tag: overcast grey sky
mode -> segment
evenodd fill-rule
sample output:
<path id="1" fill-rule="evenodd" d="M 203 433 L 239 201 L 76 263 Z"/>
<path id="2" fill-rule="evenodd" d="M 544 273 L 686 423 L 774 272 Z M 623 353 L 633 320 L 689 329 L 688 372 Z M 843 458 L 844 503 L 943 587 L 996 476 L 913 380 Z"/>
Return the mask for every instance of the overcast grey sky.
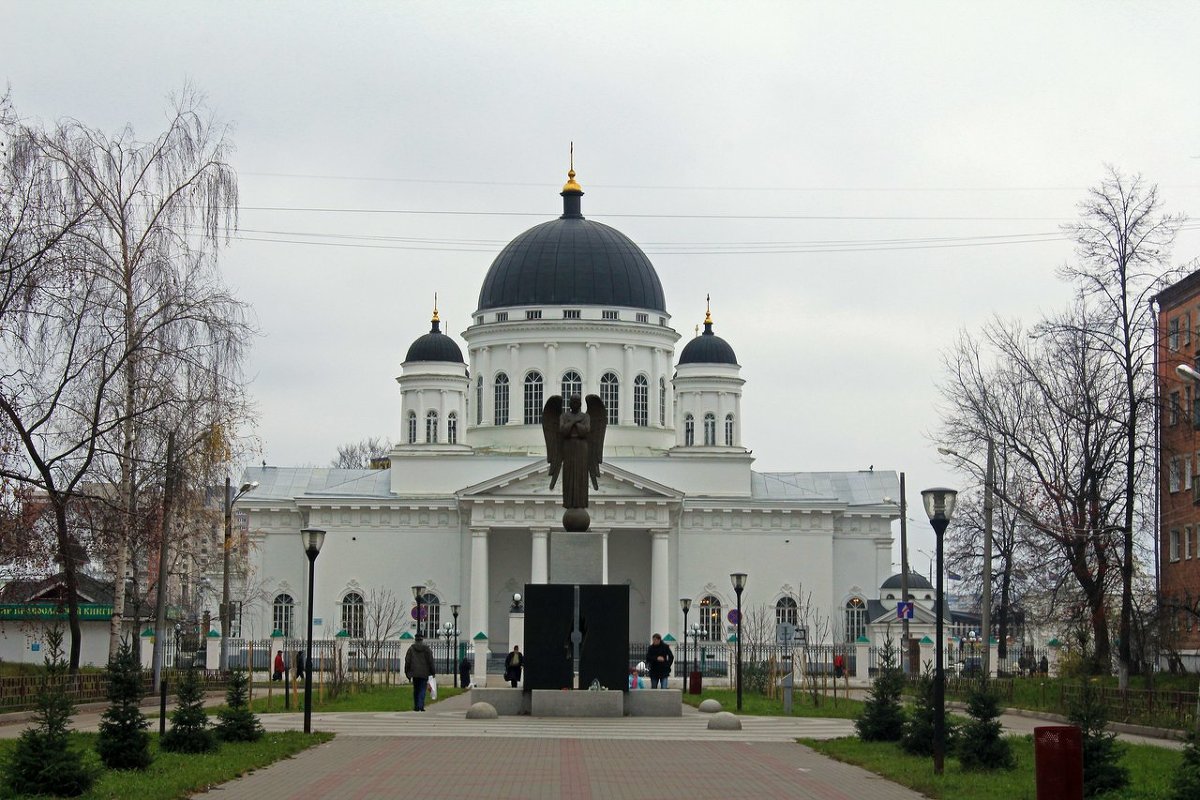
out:
<path id="1" fill-rule="evenodd" d="M 660 273 L 675 328 L 689 337 L 711 292 L 716 331 L 734 345 L 745 376 L 744 437 L 762 471 L 886 468 L 907 471 L 917 569 L 932 539 L 918 506 L 920 488 L 963 481 L 939 460 L 929 434 L 935 429 L 940 350 L 993 315 L 1030 320 L 1065 305 L 1070 293 L 1053 273 L 1072 253 L 1057 231 L 1109 163 L 1158 183 L 1168 211 L 1200 213 L 1200 105 L 1197 92 L 1200 4 L 1181 3 L 470 3 L 0 2 L 0 70 L 22 115 L 49 120 L 70 115 L 112 132 L 128 122 L 145 138 L 162 128 L 167 95 L 190 80 L 235 129 L 242 204 L 239 238 L 222 254 L 226 281 L 253 307 L 262 333 L 247 364 L 261 418 L 255 434 L 267 463 L 326 465 L 341 442 L 399 434 L 398 368 L 411 341 L 427 330 L 435 290 L 448 333 L 466 328 L 485 272 L 505 241 L 560 212 L 568 142 L 574 140 L 585 215 L 618 227 L 645 248 Z M 1176 262 L 1200 256 L 1200 230 L 1191 226 L 1177 240 Z"/>

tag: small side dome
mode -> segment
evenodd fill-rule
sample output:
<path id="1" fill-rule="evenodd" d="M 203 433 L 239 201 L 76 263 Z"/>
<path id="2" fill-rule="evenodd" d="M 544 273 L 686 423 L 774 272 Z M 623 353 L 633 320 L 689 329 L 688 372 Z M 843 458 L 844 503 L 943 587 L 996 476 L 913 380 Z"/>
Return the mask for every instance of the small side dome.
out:
<path id="1" fill-rule="evenodd" d="M 931 589 L 933 588 L 925 576 L 910 570 L 908 576 L 908 590 L 910 594 L 917 590 Z M 897 589 L 901 588 L 901 581 L 902 577 L 901 573 L 896 573 L 885 580 L 880 589 Z"/>
<path id="2" fill-rule="evenodd" d="M 713 324 L 710 309 L 706 314 L 703 333 L 687 343 L 681 352 L 678 364 L 723 364 L 738 365 L 734 351 L 727 341 L 713 333 Z"/>
<path id="3" fill-rule="evenodd" d="M 415 340 L 407 352 L 405 362 L 441 362 L 464 363 L 461 350 L 455 341 L 440 331 L 440 323 L 436 307 L 432 319 L 431 331 Z"/>

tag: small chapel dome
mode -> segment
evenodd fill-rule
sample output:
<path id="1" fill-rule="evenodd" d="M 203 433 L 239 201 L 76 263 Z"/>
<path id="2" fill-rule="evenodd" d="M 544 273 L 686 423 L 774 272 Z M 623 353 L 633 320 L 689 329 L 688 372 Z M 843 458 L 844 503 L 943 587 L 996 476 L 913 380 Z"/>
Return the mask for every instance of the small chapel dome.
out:
<path id="1" fill-rule="evenodd" d="M 727 341 L 713 333 L 713 324 L 710 310 L 706 315 L 703 334 L 695 337 L 684 346 L 679 358 L 678 364 L 724 364 L 737 365 L 738 363 L 733 349 Z"/>
<path id="2" fill-rule="evenodd" d="M 925 576 L 910 570 L 908 576 L 908 591 L 931 589 L 933 588 Z M 885 582 L 881 585 L 881 589 L 900 589 L 902 577 L 901 573 L 896 573 L 885 580 Z"/>
<path id="3" fill-rule="evenodd" d="M 431 331 L 415 340 L 407 351 L 405 362 L 442 362 L 465 363 L 460 349 L 453 339 L 440 331 L 440 323 L 438 313 L 435 307 L 432 320 Z"/>

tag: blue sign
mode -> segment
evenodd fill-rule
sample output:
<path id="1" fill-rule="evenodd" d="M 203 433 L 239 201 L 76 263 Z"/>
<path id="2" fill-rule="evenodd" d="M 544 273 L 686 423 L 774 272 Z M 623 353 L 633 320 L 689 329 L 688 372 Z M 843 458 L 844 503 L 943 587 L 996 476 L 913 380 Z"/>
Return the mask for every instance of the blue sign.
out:
<path id="1" fill-rule="evenodd" d="M 734 625 L 738 624 L 739 617 L 739 613 L 737 609 L 733 609 L 728 612 L 727 617 L 729 623 Z"/>
<path id="2" fill-rule="evenodd" d="M 902 601 L 897 603 L 897 619 L 914 619 L 914 601 Z"/>

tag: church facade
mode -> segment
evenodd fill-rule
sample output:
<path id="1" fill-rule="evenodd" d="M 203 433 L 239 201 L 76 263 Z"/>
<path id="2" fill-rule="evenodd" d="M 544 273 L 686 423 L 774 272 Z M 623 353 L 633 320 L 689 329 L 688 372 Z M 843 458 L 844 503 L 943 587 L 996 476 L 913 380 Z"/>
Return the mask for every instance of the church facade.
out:
<path id="1" fill-rule="evenodd" d="M 853 641 L 867 630 L 869 609 L 890 571 L 897 477 L 893 471 L 758 473 L 742 436 L 742 377 L 733 346 L 715 333 L 712 318 L 680 349 L 657 272 L 640 248 L 617 230 L 582 216 L 582 190 L 571 172 L 562 192 L 564 214 L 516 236 L 494 260 L 483 281 L 476 310 L 459 342 L 443 331 L 435 308 L 430 331 L 411 343 L 399 375 L 398 440 L 385 469 L 355 470 L 267 466 L 248 469 L 242 479 L 260 484 L 238 504 L 249 516 L 249 568 L 241 624 L 243 636 L 303 635 L 308 567 L 298 531 L 307 525 L 328 531 L 316 567 L 314 614 L 318 636 L 367 636 L 372 604 L 389 595 L 404 607 L 405 631 L 414 628 L 413 586 L 423 586 L 423 629 L 442 628 L 456 607 L 462 638 L 485 637 L 493 653 L 511 649 L 509 611 L 526 583 L 621 583 L 630 586 L 630 641 L 648 641 L 652 632 L 684 639 L 680 598 L 692 598 L 688 627 L 697 626 L 700 640 L 727 641 L 735 599 L 729 573 L 747 572 L 743 622 L 759 619 L 757 636 L 774 638 L 776 623 L 788 622 L 830 641 Z M 540 415 L 548 397 L 597 394 L 605 405 L 608 422 L 598 490 L 590 493 L 591 528 L 585 533 L 563 532 L 560 489 L 551 489 Z"/>

